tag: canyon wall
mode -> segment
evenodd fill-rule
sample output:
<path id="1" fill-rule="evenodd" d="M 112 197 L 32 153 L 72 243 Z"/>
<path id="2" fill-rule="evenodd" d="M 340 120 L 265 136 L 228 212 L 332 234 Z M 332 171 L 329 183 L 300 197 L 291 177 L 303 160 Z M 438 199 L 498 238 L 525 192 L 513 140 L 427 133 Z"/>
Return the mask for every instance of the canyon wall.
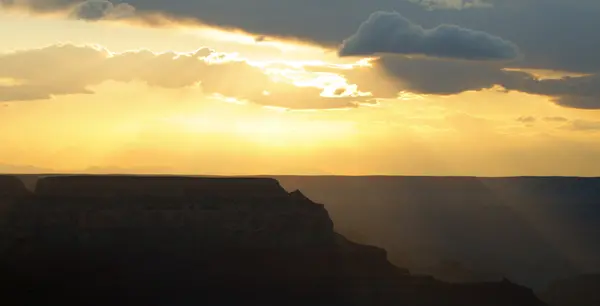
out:
<path id="1" fill-rule="evenodd" d="M 129 305 L 133 303 L 153 305 L 192 304 L 235 305 L 399 305 L 530 306 L 543 305 L 530 289 L 513 284 L 508 281 L 457 285 L 442 282 L 426 276 L 416 276 L 388 262 L 386 251 L 377 247 L 357 244 L 336 233 L 325 206 L 313 202 L 298 191 L 287 193 L 274 178 L 198 178 L 119 176 L 65 176 L 40 179 L 34 194 L 23 195 L 18 192 L 7 197 L 3 221 L 0 230 L 3 242 L 0 246 L 0 273 L 11 282 L 0 289 L 2 296 L 17 299 L 24 305 L 47 303 L 75 303 L 79 305 Z M 5 189 L 16 188 L 13 182 L 0 187 Z"/>

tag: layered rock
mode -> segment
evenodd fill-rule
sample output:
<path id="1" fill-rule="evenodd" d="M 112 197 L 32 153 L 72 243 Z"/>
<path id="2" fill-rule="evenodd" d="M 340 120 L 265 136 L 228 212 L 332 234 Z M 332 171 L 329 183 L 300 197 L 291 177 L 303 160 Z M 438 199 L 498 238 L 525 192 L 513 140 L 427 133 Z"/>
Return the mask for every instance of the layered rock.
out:
<path id="1" fill-rule="evenodd" d="M 354 243 L 335 233 L 329 216 L 323 205 L 314 203 L 298 191 L 287 194 L 273 179 L 251 179 L 110 176 L 46 177 L 39 182 L 35 195 L 16 200 L 9 210 L 4 233 L 7 242 L 1 250 L 1 275 L 12 280 L 9 285 L 1 288 L 3 297 L 13 297 L 22 304 L 59 303 L 76 303 L 80 305 L 128 305 L 132 304 L 163 305 L 211 304 L 216 305 L 377 305 L 484 305 L 512 306 L 541 305 L 530 290 L 507 282 L 458 285 L 441 282 L 429 277 L 416 277 L 388 262 L 385 250 Z"/>

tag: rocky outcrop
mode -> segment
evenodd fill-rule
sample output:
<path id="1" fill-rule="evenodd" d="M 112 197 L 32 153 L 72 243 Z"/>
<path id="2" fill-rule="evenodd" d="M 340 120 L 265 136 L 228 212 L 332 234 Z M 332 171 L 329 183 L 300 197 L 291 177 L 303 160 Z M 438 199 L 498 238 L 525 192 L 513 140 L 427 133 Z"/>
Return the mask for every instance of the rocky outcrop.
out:
<path id="1" fill-rule="evenodd" d="M 21 180 L 14 176 L 4 175 L 0 175 L 0 197 L 16 197 L 25 196 L 29 195 L 29 192 Z"/>
<path id="2" fill-rule="evenodd" d="M 529 289 L 506 282 L 462 284 L 449 284 L 427 277 L 417 277 L 389 263 L 385 250 L 352 242 L 334 232 L 333 225 L 323 205 L 314 203 L 298 191 L 287 194 L 273 179 L 247 179 L 105 176 L 43 178 L 39 183 L 35 195 L 16 200 L 9 210 L 1 252 L 0 274 L 11 282 L 0 288 L 0 294 L 22 305 L 69 303 L 80 305 L 204 305 L 401 305 L 528 306 L 542 305 Z"/>
<path id="3" fill-rule="evenodd" d="M 125 176 L 121 175 L 101 176 L 87 175 L 89 176 L 64 176 L 43 178 L 36 185 L 35 193 L 42 196 L 60 196 L 67 197 L 88 196 L 100 197 L 155 196 L 166 196 L 191 198 L 198 197 L 231 198 L 241 196 L 247 199 L 273 199 L 284 198 L 288 196 L 287 192 L 280 186 L 278 180 L 267 178 L 215 178 L 193 177 L 161 176 Z"/>

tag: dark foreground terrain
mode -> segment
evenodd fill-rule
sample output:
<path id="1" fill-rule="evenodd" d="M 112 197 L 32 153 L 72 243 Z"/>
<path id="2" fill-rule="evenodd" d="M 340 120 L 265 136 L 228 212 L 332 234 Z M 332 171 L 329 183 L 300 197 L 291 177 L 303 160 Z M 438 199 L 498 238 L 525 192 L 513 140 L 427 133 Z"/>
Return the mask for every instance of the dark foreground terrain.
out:
<path id="1" fill-rule="evenodd" d="M 68 176 L 42 178 L 31 193 L 16 177 L 0 176 L 0 273 L 3 279 L 0 295 L 4 305 L 392 305 L 530 306 L 543 305 L 528 288 L 516 285 L 507 280 L 461 284 L 446 283 L 429 277 L 411 275 L 407 270 L 396 267 L 389 262 L 383 249 L 351 242 L 335 232 L 325 206 L 313 202 L 298 192 L 287 193 L 276 180 L 266 178 L 248 179 L 110 176 Z"/>
<path id="2" fill-rule="evenodd" d="M 585 274 L 574 277 L 557 280 L 552 282 L 539 296 L 553 306 L 595 306 L 600 305 L 600 274 Z"/>
<path id="3" fill-rule="evenodd" d="M 517 283 L 542 291 L 554 280 L 574 277 L 581 274 L 600 273 L 600 178 L 556 177 L 518 177 L 496 178 L 460 177 L 390 177 L 278 176 L 278 181 L 288 190 L 299 189 L 312 200 L 324 204 L 333 219 L 336 231 L 354 241 L 375 245 L 386 249 L 392 262 L 414 272 L 432 274 L 441 279 L 453 282 L 465 282 L 499 280 L 504 276 Z"/>

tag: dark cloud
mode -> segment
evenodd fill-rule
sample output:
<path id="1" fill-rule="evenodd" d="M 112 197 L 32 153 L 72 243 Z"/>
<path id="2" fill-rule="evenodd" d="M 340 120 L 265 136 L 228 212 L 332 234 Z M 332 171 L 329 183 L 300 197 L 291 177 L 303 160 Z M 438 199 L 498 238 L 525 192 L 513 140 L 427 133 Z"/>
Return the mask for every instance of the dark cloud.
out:
<path id="1" fill-rule="evenodd" d="M 600 109 L 600 75 L 590 75 L 578 77 L 567 77 L 560 79 L 539 79 L 528 73 L 521 71 L 506 71 L 497 63 L 466 62 L 446 60 L 426 59 L 413 59 L 395 56 L 383 56 L 373 62 L 372 71 L 359 70 L 346 72 L 340 70 L 348 79 L 350 83 L 358 84 L 361 90 L 371 92 L 378 97 L 392 98 L 402 91 L 409 91 L 421 94 L 452 95 L 467 91 L 475 91 L 492 88 L 497 85 L 508 91 L 518 91 L 532 94 L 548 96 L 557 104 L 566 107 L 584 109 Z"/>
<path id="2" fill-rule="evenodd" d="M 516 79 L 505 87 L 508 89 L 520 91 L 535 94 L 551 96 L 556 103 L 562 106 L 583 109 L 600 109 L 600 74 L 577 77 L 567 77 L 560 79 L 546 79 L 540 80 L 532 77 Z"/>
<path id="3" fill-rule="evenodd" d="M 510 42 L 484 32 L 463 28 L 453 25 L 443 24 L 431 29 L 426 29 L 412 22 L 397 12 L 385 12 L 381 11 L 371 14 L 367 20 L 361 24 L 356 33 L 344 41 L 339 51 L 340 56 L 365 56 L 383 53 L 388 53 L 412 55 L 422 55 L 433 57 L 469 60 L 509 60 L 514 59 L 519 55 L 518 48 Z"/>
<path id="4" fill-rule="evenodd" d="M 554 99 L 554 102 L 562 106 L 575 108 L 582 109 L 588 109 L 592 110 L 596 109 L 600 109 L 600 97 L 585 97 L 569 95 L 565 95 Z"/>
<path id="5" fill-rule="evenodd" d="M 127 3 L 119 3 L 115 5 L 111 2 L 106 0 L 88 0 L 76 5 L 70 15 L 74 18 L 88 20 L 113 19 L 117 19 L 130 17 L 135 14 L 135 8 Z"/>
<path id="6" fill-rule="evenodd" d="M 525 73 L 503 71 L 500 66 L 494 63 L 471 63 L 443 60 L 414 59 L 386 56 L 374 62 L 375 68 L 383 71 L 388 75 L 394 78 L 398 79 L 400 87 L 397 89 L 411 91 L 424 94 L 434 94 L 447 95 L 460 93 L 466 91 L 487 89 L 492 87 L 497 84 L 505 84 L 511 81 L 514 75 L 520 75 L 525 76 Z"/>
<path id="7" fill-rule="evenodd" d="M 514 67 L 561 70 L 574 72 L 595 73 L 600 70 L 600 57 L 596 55 L 600 47 L 600 36 L 596 35 L 596 29 L 600 28 L 600 1 L 594 0 L 489 0 L 484 2 L 494 5 L 492 9 L 430 10 L 407 0 L 306 0 L 302 1 L 244 0 L 127 0 L 129 4 L 136 8 L 138 18 L 145 19 L 156 25 L 156 18 L 150 18 L 149 14 L 160 13 L 171 21 L 194 22 L 228 28 L 235 28 L 259 35 L 296 38 L 310 41 L 336 48 L 343 40 L 351 35 L 370 13 L 383 10 L 400 12 L 424 28 L 431 29 L 443 24 L 450 24 L 469 29 L 476 29 L 512 42 L 518 46 L 524 57 L 510 65 Z M 71 10 L 81 0 L 0 0 L 7 7 L 13 7 L 18 4 L 25 5 L 38 12 L 65 11 Z M 115 5 L 123 2 L 114 0 Z"/>
<path id="8" fill-rule="evenodd" d="M 313 87 L 297 87 L 291 84 L 274 82 L 260 69 L 240 60 L 215 62 L 205 58 L 219 59 L 219 54 L 209 49 L 204 48 L 190 54 L 180 54 L 170 53 L 156 54 L 149 51 L 130 52 L 112 55 L 105 50 L 69 45 L 57 45 L 50 47 L 0 55 L 0 78 L 16 80 L 16 85 L 0 85 L 0 101 L 15 101 L 47 99 L 53 96 L 72 94 L 90 94 L 94 92 L 89 88 L 109 80 L 121 82 L 142 81 L 151 86 L 167 88 L 179 88 L 199 85 L 206 94 L 218 94 L 260 104 L 295 109 L 322 109 L 355 107 L 360 103 L 375 103 L 371 97 L 321 97 L 321 89 Z"/>
<path id="9" fill-rule="evenodd" d="M 599 89 L 600 55 L 600 36 L 596 33 L 600 25 L 600 0 L 486 0 L 494 8 L 448 9 L 430 10 L 416 3 L 398 0 L 306 0 L 302 1 L 244 0 L 170 0 L 127 0 L 137 11 L 136 18 L 150 20 L 156 25 L 156 20 L 149 17 L 159 13 L 167 19 L 176 22 L 197 22 L 203 24 L 242 29 L 260 36 L 298 38 L 334 48 L 353 33 L 371 12 L 382 11 L 398 11 L 425 29 L 433 29 L 445 24 L 451 24 L 464 29 L 475 29 L 514 43 L 524 55 L 502 67 L 494 63 L 454 62 L 450 61 L 385 57 L 375 63 L 375 69 L 362 69 L 345 72 L 352 83 L 358 83 L 362 91 L 371 91 L 380 97 L 393 97 L 401 90 L 413 90 L 420 93 L 449 94 L 470 90 L 478 90 L 500 85 L 507 89 L 549 96 L 559 105 L 584 109 L 600 109 Z M 80 0 L 0 0 L 5 7 L 25 6 L 37 12 L 71 11 Z M 590 76 L 557 80 L 540 80 L 523 72 L 503 71 L 502 68 L 522 68 L 556 70 L 591 74 Z M 113 0 L 114 6 L 124 2 Z"/>

